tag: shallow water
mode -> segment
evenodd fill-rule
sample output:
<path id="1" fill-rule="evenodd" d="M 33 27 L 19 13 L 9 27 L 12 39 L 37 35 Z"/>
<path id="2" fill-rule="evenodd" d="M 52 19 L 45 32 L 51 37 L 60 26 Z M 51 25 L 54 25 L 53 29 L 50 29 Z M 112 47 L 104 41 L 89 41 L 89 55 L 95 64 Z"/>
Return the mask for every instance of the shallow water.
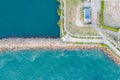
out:
<path id="1" fill-rule="evenodd" d="M 0 38 L 15 37 L 59 37 L 60 32 L 59 30 L 59 26 L 58 28 L 57 23 L 59 19 L 59 18 L 57 14 L 58 5 L 57 0 L 0 0 Z"/>
<path id="2" fill-rule="evenodd" d="M 0 80 L 119 80 L 120 78 L 120 66 L 119 66 L 110 59 L 100 50 L 24 50 L 22 51 L 11 51 L 1 52 L 0 55 Z"/>

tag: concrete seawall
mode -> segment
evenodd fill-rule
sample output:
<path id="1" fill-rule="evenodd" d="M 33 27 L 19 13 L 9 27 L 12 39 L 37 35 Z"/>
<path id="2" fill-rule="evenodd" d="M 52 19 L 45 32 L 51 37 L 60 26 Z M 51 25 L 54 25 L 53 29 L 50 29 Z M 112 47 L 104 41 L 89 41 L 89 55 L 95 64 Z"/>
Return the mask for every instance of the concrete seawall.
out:
<path id="1" fill-rule="evenodd" d="M 7 39 L 1 39 L 0 42 L 0 51 L 11 50 L 17 50 L 32 49 L 70 49 L 68 50 L 75 49 L 100 49 L 104 51 L 108 56 L 118 64 L 120 65 L 120 58 L 109 49 L 101 46 L 102 45 L 96 44 L 79 44 L 65 43 L 61 42 L 59 38 L 57 39 L 49 38 L 45 39 L 47 38 L 11 38 Z"/>

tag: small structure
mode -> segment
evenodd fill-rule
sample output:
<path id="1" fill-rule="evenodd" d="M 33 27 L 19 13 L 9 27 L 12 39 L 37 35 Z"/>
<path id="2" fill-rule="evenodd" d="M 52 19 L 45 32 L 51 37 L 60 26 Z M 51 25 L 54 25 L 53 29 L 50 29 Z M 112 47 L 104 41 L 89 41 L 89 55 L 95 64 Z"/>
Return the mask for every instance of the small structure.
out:
<path id="1" fill-rule="evenodd" d="M 87 24 L 91 24 L 91 8 L 89 7 L 85 7 L 83 8 L 84 12 L 84 23 Z"/>

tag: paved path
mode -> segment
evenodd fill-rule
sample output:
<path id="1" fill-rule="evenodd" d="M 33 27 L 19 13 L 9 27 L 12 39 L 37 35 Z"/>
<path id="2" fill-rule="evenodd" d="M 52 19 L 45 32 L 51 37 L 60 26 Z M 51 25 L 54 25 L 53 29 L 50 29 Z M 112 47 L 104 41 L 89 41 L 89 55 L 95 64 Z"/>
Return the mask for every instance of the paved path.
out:
<path id="1" fill-rule="evenodd" d="M 97 26 L 97 11 L 98 11 L 100 7 L 96 6 L 97 5 L 101 6 L 98 4 L 100 4 L 100 0 L 93 0 L 92 5 L 92 19 L 93 23 L 92 21 L 93 27 L 94 27 L 97 32 L 98 30 L 98 32 L 101 36 L 103 40 L 102 42 L 105 44 L 107 44 L 115 53 L 116 51 L 116 54 L 120 56 L 120 52 L 119 49 L 118 51 L 116 47 L 111 44 L 111 43 L 102 32 L 106 32 L 110 34 L 112 34 L 118 36 L 118 33 L 108 30 L 99 28 Z"/>
<path id="2" fill-rule="evenodd" d="M 83 43 L 81 42 L 86 43 L 102 43 L 102 40 L 100 39 L 92 39 L 82 38 L 84 39 L 80 38 L 74 38 L 70 36 L 68 34 L 66 35 L 63 37 L 62 36 L 62 41 L 67 42 L 79 42 Z"/>
<path id="3" fill-rule="evenodd" d="M 115 52 L 116 52 L 116 54 L 120 56 L 120 51 L 118 51 L 116 47 L 113 47 L 115 46 L 111 44 L 111 43 L 102 32 L 106 32 L 110 34 L 114 34 L 114 35 L 118 36 L 118 33 L 113 32 L 108 30 L 102 29 L 97 27 L 97 13 L 100 9 L 100 0 L 93 0 L 92 5 L 91 3 L 92 9 L 92 22 L 93 26 L 98 33 L 99 33 L 102 38 L 103 39 L 87 39 L 87 36 L 85 40 L 85 37 L 84 39 L 78 38 L 74 38 L 70 36 L 74 34 L 71 34 L 66 28 L 66 0 L 64 0 L 64 28 L 67 33 L 63 38 L 62 36 L 62 41 L 67 42 L 80 42 L 95 43 L 103 43 L 107 45 Z M 76 36 L 75 34 L 74 36 Z"/>

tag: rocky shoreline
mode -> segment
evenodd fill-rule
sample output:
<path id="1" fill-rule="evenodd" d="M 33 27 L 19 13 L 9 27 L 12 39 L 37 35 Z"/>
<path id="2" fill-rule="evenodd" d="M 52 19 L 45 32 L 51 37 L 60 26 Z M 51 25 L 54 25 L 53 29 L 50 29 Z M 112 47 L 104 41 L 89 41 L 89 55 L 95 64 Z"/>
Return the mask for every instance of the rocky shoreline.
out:
<path id="1" fill-rule="evenodd" d="M 119 57 L 115 54 L 109 49 L 98 44 L 79 44 L 65 43 L 61 42 L 59 38 L 58 39 L 50 38 L 45 39 L 47 38 L 9 38 L 7 39 L 1 39 L 0 42 L 0 51 L 11 50 L 17 50 L 32 49 L 69 49 L 67 50 L 76 49 L 100 49 L 104 51 L 107 55 L 119 65 L 120 65 L 120 57 Z"/>

